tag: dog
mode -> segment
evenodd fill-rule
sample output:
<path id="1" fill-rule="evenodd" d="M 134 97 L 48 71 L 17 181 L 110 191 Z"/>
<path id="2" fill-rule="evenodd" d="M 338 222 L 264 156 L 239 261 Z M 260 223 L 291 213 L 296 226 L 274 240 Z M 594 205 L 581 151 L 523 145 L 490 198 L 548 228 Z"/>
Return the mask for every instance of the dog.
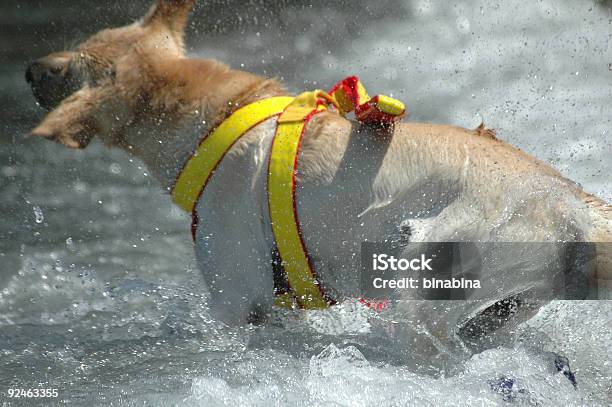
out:
<path id="1" fill-rule="evenodd" d="M 413 242 L 489 241 L 498 242 L 595 242 L 597 249 L 595 272 L 587 277 L 602 287 L 610 281 L 612 254 L 606 242 L 612 242 L 612 207 L 560 175 L 556 170 L 498 139 L 493 131 L 480 127 L 474 130 L 445 125 L 402 122 L 390 127 L 362 126 L 330 110 L 314 115 L 304 131 L 297 164 L 295 200 L 303 240 L 313 261 L 318 283 L 338 301 L 354 295 L 361 242 L 407 238 L 406 251 Z M 234 69 L 214 60 L 187 58 L 184 48 L 184 31 L 195 0 L 157 0 L 141 20 L 122 28 L 104 29 L 71 50 L 54 53 L 36 60 L 27 67 L 26 78 L 40 106 L 50 111 L 29 135 L 49 139 L 75 149 L 85 148 L 96 135 L 109 147 L 117 147 L 142 160 L 166 191 L 171 191 L 177 176 L 200 142 L 237 108 L 264 99 L 288 94 L 278 81 Z M 196 258 L 210 291 L 210 308 L 217 318 L 229 324 L 245 324 L 267 316 L 274 305 L 274 244 L 266 197 L 267 164 L 277 122 L 270 118 L 248 130 L 227 153 L 195 207 L 200 219 L 194 231 Z M 443 307 L 433 301 L 408 302 L 402 310 L 439 337 L 438 346 L 456 347 L 456 336 L 469 336 L 476 326 L 490 326 L 485 334 L 494 334 L 533 315 L 539 307 L 528 307 L 510 314 L 502 324 L 482 324 L 482 319 L 498 317 L 510 297 L 500 297 L 491 302 L 467 301 Z M 511 267 L 491 270 L 483 277 L 503 282 L 514 290 L 512 297 L 539 287 L 550 278 L 540 254 L 528 259 L 531 274 L 519 274 Z M 520 308 L 525 301 L 514 301 Z"/>

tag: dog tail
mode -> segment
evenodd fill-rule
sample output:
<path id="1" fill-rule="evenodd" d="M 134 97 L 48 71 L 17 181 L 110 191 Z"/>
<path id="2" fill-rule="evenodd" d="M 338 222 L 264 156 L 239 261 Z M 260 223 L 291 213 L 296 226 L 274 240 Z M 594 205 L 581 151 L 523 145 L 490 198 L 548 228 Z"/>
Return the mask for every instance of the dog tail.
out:
<path id="1" fill-rule="evenodd" d="M 596 255 L 595 262 L 595 271 L 592 282 L 596 285 L 599 299 L 612 299 L 612 205 L 608 204 L 602 200 L 586 193 L 583 200 L 589 208 L 589 212 L 592 222 L 592 226 L 585 236 L 585 240 L 594 243 Z"/>

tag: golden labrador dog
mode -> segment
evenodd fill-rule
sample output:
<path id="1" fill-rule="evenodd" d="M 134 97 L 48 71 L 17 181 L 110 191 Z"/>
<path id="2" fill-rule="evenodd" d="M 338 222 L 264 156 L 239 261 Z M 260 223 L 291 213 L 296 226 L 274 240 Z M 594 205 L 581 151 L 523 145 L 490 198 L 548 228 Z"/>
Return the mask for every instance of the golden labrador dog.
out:
<path id="1" fill-rule="evenodd" d="M 416 123 L 398 123 L 393 127 L 363 127 L 331 110 L 313 116 L 303 135 L 297 166 L 295 195 L 302 239 L 313 261 L 318 283 L 336 302 L 355 294 L 361 241 L 384 241 L 410 231 L 410 242 L 490 241 L 531 242 L 598 242 L 596 273 L 588 277 L 602 284 L 609 277 L 612 255 L 603 242 L 612 242 L 612 206 L 585 192 L 548 165 L 497 139 L 494 133 L 483 128 L 469 130 L 453 126 Z M 120 148 L 145 162 L 165 190 L 169 192 L 186 161 L 204 138 L 239 106 L 288 93 L 277 81 L 231 68 L 218 61 L 188 58 L 184 50 L 184 29 L 195 0 L 158 0 L 141 20 L 127 26 L 100 31 L 74 49 L 51 54 L 31 63 L 25 75 L 40 105 L 50 111 L 30 135 L 51 139 L 71 148 L 85 148 L 96 135 L 108 146 Z M 267 164 L 277 122 L 271 118 L 250 129 L 227 153 L 196 205 L 199 221 L 194 232 L 197 260 L 211 293 L 210 308 L 222 321 L 239 324 L 268 313 L 274 304 L 273 241 L 266 197 Z M 492 302 L 456 302 L 448 308 L 416 301 L 404 309 L 442 338 L 439 343 L 450 343 L 467 321 L 480 321 Z M 523 260 L 531 274 L 517 273 L 517 263 L 490 271 L 485 276 L 523 293 L 550 279 L 540 257 Z M 524 319 L 536 312 L 531 309 L 522 314 Z"/>

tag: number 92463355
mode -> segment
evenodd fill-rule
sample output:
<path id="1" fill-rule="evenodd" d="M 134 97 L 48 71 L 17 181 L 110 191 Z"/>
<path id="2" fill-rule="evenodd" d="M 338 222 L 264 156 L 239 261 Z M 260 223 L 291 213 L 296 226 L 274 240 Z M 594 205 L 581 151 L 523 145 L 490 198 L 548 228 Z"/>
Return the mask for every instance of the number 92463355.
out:
<path id="1" fill-rule="evenodd" d="M 58 389 L 54 388 L 9 388 L 6 393 L 9 398 L 56 398 L 60 395 Z"/>

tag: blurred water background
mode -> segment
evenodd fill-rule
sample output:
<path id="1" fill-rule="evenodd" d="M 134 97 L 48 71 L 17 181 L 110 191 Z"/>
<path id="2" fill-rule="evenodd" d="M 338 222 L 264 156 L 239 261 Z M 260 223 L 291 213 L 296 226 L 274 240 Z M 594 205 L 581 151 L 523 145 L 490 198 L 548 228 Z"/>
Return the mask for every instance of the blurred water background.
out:
<path id="1" fill-rule="evenodd" d="M 612 341 L 609 328 L 611 305 L 605 302 L 553 302 L 529 323 L 550 340 L 554 350 L 568 356 L 580 382 L 577 392 L 561 374 L 550 373 L 544 361 L 532 357 L 519 344 L 474 355 L 455 375 L 433 377 L 383 359 L 370 360 L 358 350 L 360 327 L 343 335 L 323 334 L 307 322 L 280 323 L 264 332 L 255 328 L 229 329 L 211 319 L 206 305 L 207 291 L 194 263 L 187 217 L 174 208 L 141 163 L 96 142 L 84 151 L 70 151 L 53 143 L 21 137 L 43 116 L 23 78 L 25 64 L 31 59 L 71 46 L 100 29 L 131 22 L 145 12 L 148 1 L 3 1 L 0 5 L 0 389 L 2 403 L 8 387 L 59 387 L 61 401 L 68 404 L 123 405 L 268 405 L 281 404 L 326 405 L 505 405 L 504 396 L 491 391 L 488 381 L 506 374 L 516 378 L 514 402 L 529 405 L 610 405 Z M 612 13 L 609 2 L 573 1 L 464 1 L 392 0 L 364 1 L 212 0 L 199 4 L 188 30 L 189 54 L 220 59 L 235 67 L 282 79 L 292 91 L 328 86 L 347 75 L 358 74 L 371 92 L 391 94 L 406 102 L 412 120 L 476 127 L 481 121 L 498 130 L 498 136 L 549 163 L 602 198 L 612 201 Z"/>

